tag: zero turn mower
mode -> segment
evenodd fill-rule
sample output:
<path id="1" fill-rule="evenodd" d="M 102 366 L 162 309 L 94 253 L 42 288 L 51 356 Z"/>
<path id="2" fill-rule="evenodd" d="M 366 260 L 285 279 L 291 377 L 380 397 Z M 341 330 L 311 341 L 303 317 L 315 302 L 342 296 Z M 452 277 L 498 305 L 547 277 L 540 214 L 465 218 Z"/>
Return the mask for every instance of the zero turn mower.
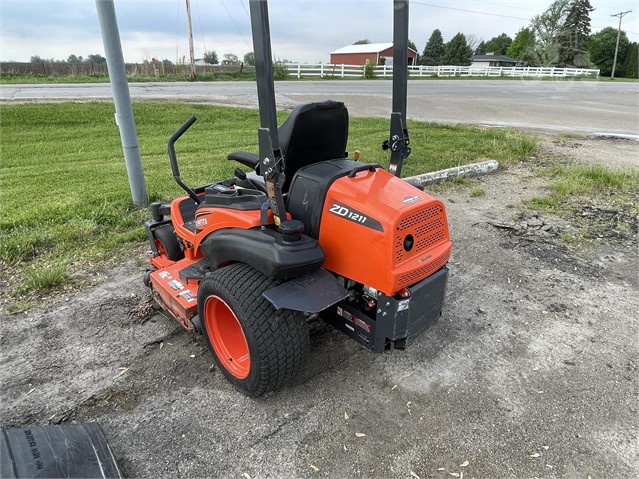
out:
<path id="1" fill-rule="evenodd" d="M 446 265 L 452 251 L 444 204 L 400 178 L 403 162 L 410 152 L 406 116 L 408 0 L 394 0 L 393 104 L 389 139 L 382 145 L 391 155 L 389 172 L 375 164 L 364 164 L 347 158 L 348 116 L 345 104 L 333 100 L 296 106 L 281 126 L 277 126 L 267 1 L 250 0 L 261 127 L 258 131 L 259 153 L 235 152 L 227 156 L 252 170 L 248 173 L 236 168 L 234 178 L 191 189 L 181 180 L 174 144 L 196 120 L 192 116 L 169 138 L 168 149 L 173 176 L 186 194 L 168 205 L 157 203 L 151 205 L 153 219 L 145 223 L 152 253 L 145 281 L 156 298 L 187 329 L 202 334 L 225 378 L 247 395 L 258 396 L 286 385 L 303 366 L 309 352 L 308 319 L 321 318 L 373 352 L 404 347 L 417 339 L 441 314 L 448 272 Z"/>

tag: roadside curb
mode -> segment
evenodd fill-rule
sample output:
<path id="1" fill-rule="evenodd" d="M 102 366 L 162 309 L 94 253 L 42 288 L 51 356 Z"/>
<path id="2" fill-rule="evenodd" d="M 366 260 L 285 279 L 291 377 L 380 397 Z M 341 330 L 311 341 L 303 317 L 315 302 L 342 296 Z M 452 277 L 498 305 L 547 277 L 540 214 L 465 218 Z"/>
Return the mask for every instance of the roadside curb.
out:
<path id="1" fill-rule="evenodd" d="M 495 159 L 482 162 L 460 166 L 433 172 L 426 173 L 405 178 L 406 182 L 410 180 L 419 182 L 422 185 L 429 185 L 441 182 L 458 176 L 475 177 L 484 175 L 492 172 L 498 169 L 499 165 Z"/>

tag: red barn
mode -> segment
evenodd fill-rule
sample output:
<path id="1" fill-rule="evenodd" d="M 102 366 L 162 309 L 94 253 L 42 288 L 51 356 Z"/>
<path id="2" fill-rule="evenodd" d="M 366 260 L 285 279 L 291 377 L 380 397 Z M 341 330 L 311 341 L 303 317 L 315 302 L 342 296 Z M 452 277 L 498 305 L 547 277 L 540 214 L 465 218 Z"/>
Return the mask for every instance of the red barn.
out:
<path id="1" fill-rule="evenodd" d="M 374 43 L 366 44 L 349 45 L 334 51 L 330 52 L 330 64 L 363 65 L 368 61 L 378 65 L 382 57 L 386 59 L 386 64 L 391 66 L 393 54 L 393 43 Z M 407 52 L 408 58 L 408 65 L 416 65 L 417 52 L 409 47 Z"/>

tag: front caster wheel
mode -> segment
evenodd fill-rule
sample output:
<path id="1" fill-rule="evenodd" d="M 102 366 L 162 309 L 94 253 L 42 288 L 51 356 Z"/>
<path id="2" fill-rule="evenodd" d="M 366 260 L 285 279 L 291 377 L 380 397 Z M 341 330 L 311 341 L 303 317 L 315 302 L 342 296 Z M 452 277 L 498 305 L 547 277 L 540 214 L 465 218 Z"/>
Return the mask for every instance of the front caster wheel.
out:
<path id="1" fill-rule="evenodd" d="M 203 335 L 218 367 L 229 381 L 243 393 L 255 397 L 280 388 L 288 382 L 303 368 L 310 351 L 310 344 L 308 326 L 302 313 L 288 310 L 277 310 L 261 295 L 264 291 L 275 286 L 279 283 L 246 264 L 236 263 L 207 274 L 198 289 L 198 311 L 202 321 Z"/>

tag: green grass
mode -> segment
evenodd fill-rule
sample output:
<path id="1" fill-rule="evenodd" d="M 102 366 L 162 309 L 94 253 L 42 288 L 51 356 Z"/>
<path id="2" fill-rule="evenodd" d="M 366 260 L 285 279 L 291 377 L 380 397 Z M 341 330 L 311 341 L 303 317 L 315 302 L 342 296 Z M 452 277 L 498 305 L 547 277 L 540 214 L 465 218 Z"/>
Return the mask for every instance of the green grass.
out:
<path id="1" fill-rule="evenodd" d="M 589 195 L 594 194 L 603 190 L 613 188 L 617 190 L 624 191 L 635 188 L 639 185 L 639 172 L 636 170 L 625 169 L 615 170 L 609 169 L 602 166 L 556 166 L 551 169 L 549 173 L 553 179 L 553 192 L 555 197 L 562 198 L 573 195 Z"/>
<path id="2" fill-rule="evenodd" d="M 469 196 L 473 198 L 476 197 L 481 197 L 485 195 L 485 188 L 483 187 L 475 187 L 469 192 Z"/>
<path id="3" fill-rule="evenodd" d="M 562 232 L 560 236 L 565 243 L 574 243 L 581 239 L 594 240 L 604 237 L 624 240 L 636 238 L 637 232 L 636 218 L 639 214 L 639 170 L 627 168 L 621 169 L 611 169 L 599 166 L 572 164 L 574 165 L 556 165 L 549 168 L 539 169 L 539 173 L 550 178 L 549 191 L 548 196 L 536 196 L 524 202 L 527 207 L 553 214 L 568 219 L 576 230 L 572 233 Z"/>
<path id="4" fill-rule="evenodd" d="M 639 194 L 639 170 L 627 168 L 619 169 L 611 169 L 597 165 L 556 165 L 549 168 L 539 169 L 539 173 L 551 179 L 548 196 L 536 196 L 527 201 L 529 206 L 549 212 L 559 212 L 563 209 L 570 208 L 570 203 L 577 200 L 612 197 L 617 197 L 618 202 L 632 202 Z"/>
<path id="5" fill-rule="evenodd" d="M 551 210 L 558 205 L 558 200 L 555 198 L 547 197 L 541 196 L 543 197 L 534 197 L 529 200 L 530 205 L 536 208 L 546 210 Z"/>
<path id="6" fill-rule="evenodd" d="M 138 250 L 145 240 L 143 221 L 151 216 L 147 210 L 136 210 L 132 205 L 118 129 L 114 122 L 114 109 L 111 103 L 58 103 L 54 104 L 2 104 L 0 146 L 0 261 L 18 275 L 21 292 L 26 286 L 36 292 L 71 281 L 75 272 L 90 270 L 90 265 L 118 261 L 125 257 L 134 244 Z M 188 184 L 197 185 L 232 176 L 236 164 L 226 160 L 227 153 L 236 150 L 257 151 L 258 112 L 254 110 L 193 104 L 149 103 L 133 104 L 148 194 L 151 200 L 168 201 L 183 193 L 173 180 L 166 152 L 167 138 L 193 113 L 199 120 L 176 145 L 183 180 Z M 493 158 L 503 163 L 518 161 L 534 153 L 538 144 L 533 137 L 507 130 L 409 122 L 413 152 L 406 163 L 404 176 L 465 164 L 487 158 Z M 388 135 L 388 120 L 353 117 L 350 122 L 349 151 L 362 150 L 361 161 L 388 164 L 388 153 L 381 150 L 380 144 Z M 287 115 L 283 111 L 280 121 Z M 40 265 L 66 265 L 45 267 Z"/>
<path id="7" fill-rule="evenodd" d="M 45 292 L 67 284 L 71 279 L 69 275 L 65 264 L 56 264 L 52 265 L 33 265 L 25 271 L 26 278 L 17 291 L 22 294 L 34 291 Z"/>

